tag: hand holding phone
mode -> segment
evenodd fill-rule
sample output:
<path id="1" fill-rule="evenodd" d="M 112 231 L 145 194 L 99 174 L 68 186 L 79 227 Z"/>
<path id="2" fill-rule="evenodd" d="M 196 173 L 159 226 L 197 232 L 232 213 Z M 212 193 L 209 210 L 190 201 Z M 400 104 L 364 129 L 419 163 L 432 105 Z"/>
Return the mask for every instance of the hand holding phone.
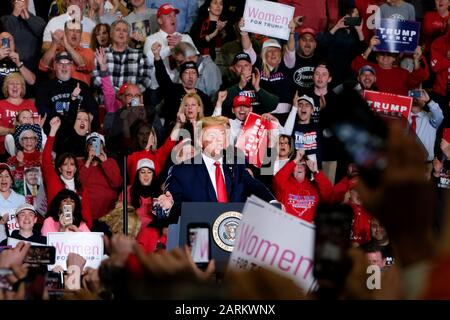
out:
<path id="1" fill-rule="evenodd" d="M 2 38 L 2 47 L 5 48 L 10 48 L 10 42 L 9 38 Z"/>
<path id="2" fill-rule="evenodd" d="M 14 275 L 11 269 L 5 268 L 0 268 L 0 289 L 12 290 L 13 289 L 11 284 L 8 279 L 8 276 Z"/>
<path id="3" fill-rule="evenodd" d="M 37 265 L 43 264 L 47 265 L 48 264 L 54 264 L 55 262 L 56 248 L 52 246 L 31 246 L 28 251 L 27 255 L 25 258 L 24 262 L 30 264 L 39 264 Z"/>
<path id="4" fill-rule="evenodd" d="M 62 221 L 61 221 L 64 226 L 68 226 L 73 224 L 73 217 L 72 206 L 70 205 L 64 205 L 63 208 Z"/>
<path id="5" fill-rule="evenodd" d="M 191 255 L 198 268 L 205 270 L 211 258 L 210 241 L 210 226 L 206 223 L 190 223 L 187 227 L 187 237 L 188 235 L 187 243 L 191 248 Z"/>
<path id="6" fill-rule="evenodd" d="M 102 150 L 101 149 L 101 140 L 98 138 L 94 138 L 92 142 L 92 147 L 93 147 L 95 152 L 95 156 L 100 156 Z"/>
<path id="7" fill-rule="evenodd" d="M 344 25 L 347 26 L 359 26 L 361 23 L 361 18 L 359 17 L 345 17 L 344 20 Z"/>
<path id="8" fill-rule="evenodd" d="M 408 92 L 408 96 L 414 98 L 418 99 L 418 98 L 422 97 L 422 90 L 418 89 L 419 90 L 409 90 Z"/>

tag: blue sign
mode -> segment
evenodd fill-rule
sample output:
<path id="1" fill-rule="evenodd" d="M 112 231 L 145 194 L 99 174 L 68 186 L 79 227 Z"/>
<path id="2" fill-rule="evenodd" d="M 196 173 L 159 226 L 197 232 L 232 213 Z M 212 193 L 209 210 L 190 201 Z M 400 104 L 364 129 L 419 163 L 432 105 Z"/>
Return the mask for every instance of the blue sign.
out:
<path id="1" fill-rule="evenodd" d="M 381 19 L 380 24 L 376 31 L 376 34 L 379 38 L 380 44 L 374 48 L 374 51 L 378 51 L 396 53 L 404 52 L 409 53 L 413 53 L 418 45 L 419 37 L 420 23 L 413 21 L 405 21 L 394 19 Z"/>

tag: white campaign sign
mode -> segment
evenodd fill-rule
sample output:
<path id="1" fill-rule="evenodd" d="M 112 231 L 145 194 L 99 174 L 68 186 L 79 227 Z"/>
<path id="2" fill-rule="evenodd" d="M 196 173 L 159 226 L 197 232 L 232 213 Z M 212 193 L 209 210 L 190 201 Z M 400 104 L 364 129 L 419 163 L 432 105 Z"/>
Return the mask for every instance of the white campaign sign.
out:
<path id="1" fill-rule="evenodd" d="M 295 217 L 291 216 L 254 196 L 251 196 L 247 201 L 242 213 L 243 217 L 237 230 L 237 235 L 233 251 L 229 261 L 229 267 L 235 270 L 248 270 L 260 267 L 268 269 L 292 279 L 303 289 L 307 292 L 314 290 L 315 282 L 313 275 L 314 242 L 315 236 L 315 226 Z"/>
<path id="2" fill-rule="evenodd" d="M 16 239 L 14 238 L 8 237 L 7 240 L 7 245 L 9 246 L 16 247 L 16 245 L 20 242 L 28 243 L 33 246 L 45 246 L 45 244 L 38 243 L 29 241 Z"/>
<path id="3" fill-rule="evenodd" d="M 55 265 L 49 265 L 47 270 L 52 270 L 57 265 L 61 266 L 64 270 L 67 270 L 66 260 L 69 253 L 77 253 L 86 259 L 86 263 L 85 267 L 90 267 L 97 269 L 101 264 L 104 248 L 103 237 L 103 233 L 99 232 L 50 232 L 47 236 L 47 245 L 56 247 Z"/>
<path id="4" fill-rule="evenodd" d="M 10 208 L 12 209 L 7 209 L 2 211 L 0 214 L 3 217 L 7 217 L 6 220 L 7 221 L 6 226 L 7 226 L 9 235 L 11 235 L 12 231 L 17 230 L 19 230 L 19 226 L 17 221 L 15 211 L 16 213 L 16 208 Z"/>
<path id="5" fill-rule="evenodd" d="M 245 24 L 242 31 L 250 32 L 260 34 L 279 39 L 288 40 L 290 31 L 288 27 L 289 22 L 293 19 L 295 7 L 290 6 L 273 2 L 258 0 L 247 0 L 246 3 L 243 16 Z"/>

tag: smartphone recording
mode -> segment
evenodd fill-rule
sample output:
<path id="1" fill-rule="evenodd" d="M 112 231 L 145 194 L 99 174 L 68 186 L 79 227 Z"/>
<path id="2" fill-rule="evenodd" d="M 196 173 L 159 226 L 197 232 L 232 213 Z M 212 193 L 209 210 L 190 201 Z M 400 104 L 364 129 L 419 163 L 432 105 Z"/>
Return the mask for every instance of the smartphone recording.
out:
<path id="1" fill-rule="evenodd" d="M 26 263 L 33 265 L 43 265 L 54 264 L 55 262 L 56 248 L 52 246 L 31 246 L 28 251 L 27 255 L 24 261 Z"/>
<path id="2" fill-rule="evenodd" d="M 211 258 L 210 239 L 210 226 L 206 223 L 192 223 L 187 225 L 187 234 L 188 236 L 187 243 L 191 248 L 191 253 L 193 260 L 200 269 L 205 269 L 207 266 Z"/>

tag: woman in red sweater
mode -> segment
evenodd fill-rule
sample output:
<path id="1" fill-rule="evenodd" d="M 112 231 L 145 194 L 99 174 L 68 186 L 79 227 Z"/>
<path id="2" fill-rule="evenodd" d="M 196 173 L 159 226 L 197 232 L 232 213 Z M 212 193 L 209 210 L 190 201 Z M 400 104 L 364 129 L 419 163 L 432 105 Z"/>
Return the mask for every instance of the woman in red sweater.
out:
<path id="1" fill-rule="evenodd" d="M 91 207 L 92 218 L 96 220 L 105 215 L 113 209 L 118 198 L 118 190 L 122 185 L 122 179 L 119 167 L 114 159 L 108 158 L 104 149 L 105 141 L 103 135 L 96 133 L 92 133 L 86 137 L 86 156 L 84 160 L 79 161 L 80 184 L 88 190 L 89 200 Z M 99 142 L 101 153 L 97 156 L 93 143 L 96 139 Z"/>
<path id="2" fill-rule="evenodd" d="M 317 163 L 312 160 L 304 160 L 304 150 L 298 150 L 295 159 L 287 163 L 273 178 L 273 190 L 277 200 L 285 206 L 286 212 L 311 223 L 314 219 L 316 210 L 318 203 L 323 201 L 330 202 L 332 197 L 333 187 L 331 183 L 323 173 L 317 169 Z M 311 181 L 308 176 L 312 176 L 313 180 Z"/>
<path id="3" fill-rule="evenodd" d="M 26 92 L 26 87 L 24 78 L 18 73 L 13 73 L 5 77 L 2 89 L 4 95 L 6 99 L 0 101 L 0 155 L 5 154 L 5 150 L 4 143 L 6 135 L 14 132 L 14 121 L 17 114 L 23 109 L 28 109 L 37 115 L 37 110 L 32 100 L 22 99 Z"/>
<path id="4" fill-rule="evenodd" d="M 376 57 L 377 63 L 372 63 L 367 60 L 374 47 L 378 45 L 380 41 L 377 36 L 373 36 L 370 40 L 370 44 L 363 54 L 358 56 L 353 60 L 351 65 L 353 72 L 358 73 L 361 67 L 369 65 L 375 69 L 377 79 L 376 84 L 380 91 L 390 93 L 407 96 L 408 90 L 419 88 L 422 82 L 428 79 L 429 75 L 429 71 L 426 61 L 422 55 L 421 47 L 417 47 L 413 55 L 414 63 L 414 69 L 410 74 L 408 70 L 395 66 L 396 56 L 398 54 L 385 52 L 378 52 Z"/>
<path id="5" fill-rule="evenodd" d="M 92 228 L 92 219 L 88 193 L 87 188 L 82 188 L 78 175 L 77 161 L 75 155 L 69 153 L 65 153 L 58 155 L 53 166 L 52 155 L 52 151 L 56 134 L 61 124 L 59 117 L 54 117 L 50 122 L 51 129 L 42 155 L 42 171 L 46 187 L 47 203 L 50 204 L 57 193 L 63 189 L 68 189 L 76 192 L 82 200 L 82 215 L 84 220 L 89 228 Z"/>
<path id="6" fill-rule="evenodd" d="M 167 239 L 166 234 L 166 230 L 167 224 L 163 214 L 173 206 L 173 199 L 169 192 L 165 194 L 161 195 L 160 185 L 155 178 L 155 164 L 151 159 L 145 158 L 138 161 L 137 168 L 133 185 L 129 187 L 128 198 L 129 203 L 134 207 L 141 222 L 141 228 L 136 239 L 144 248 L 146 252 L 153 252 L 161 248 L 165 247 Z"/>

